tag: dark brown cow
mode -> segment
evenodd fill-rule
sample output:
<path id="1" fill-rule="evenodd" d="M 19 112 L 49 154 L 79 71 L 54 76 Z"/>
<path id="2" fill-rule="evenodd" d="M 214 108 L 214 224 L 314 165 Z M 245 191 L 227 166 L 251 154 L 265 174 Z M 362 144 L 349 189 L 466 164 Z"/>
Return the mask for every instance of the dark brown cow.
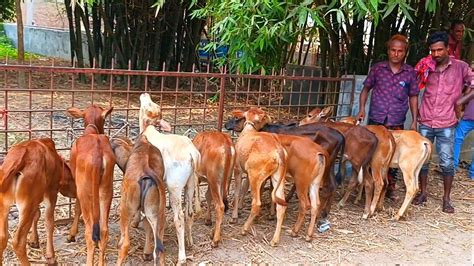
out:
<path id="1" fill-rule="evenodd" d="M 337 206 L 342 207 L 353 189 L 357 184 L 357 182 L 364 183 L 366 199 L 363 217 L 366 220 L 371 214 L 370 209 L 371 209 L 374 187 L 373 177 L 369 171 L 369 167 L 378 145 L 378 140 L 376 135 L 364 127 L 341 122 L 320 122 L 332 112 L 332 108 L 326 108 L 322 110 L 318 108 L 311 111 L 307 118 L 300 122 L 300 125 L 307 123 L 314 123 L 333 128 L 340 131 L 344 135 L 346 142 L 344 154 L 345 159 L 349 160 L 352 165 L 352 176 L 349 188 L 344 197 Z"/>
<path id="2" fill-rule="evenodd" d="M 112 107 L 105 110 L 98 106 L 92 105 L 87 108 L 83 111 L 77 108 L 72 107 L 67 110 L 69 114 L 75 118 L 83 118 L 85 127 L 83 136 L 79 137 L 74 143 L 71 149 L 70 163 L 72 172 L 76 183 L 78 200 L 85 224 L 85 237 L 87 248 L 87 265 L 94 265 L 94 252 L 95 242 L 99 242 L 99 265 L 105 265 L 105 255 L 108 237 L 108 222 L 109 214 L 113 193 L 113 171 L 115 163 L 115 157 L 111 147 L 107 136 L 103 135 L 105 118 L 112 111 Z M 77 224 L 73 224 L 70 238 L 74 238 L 77 231 Z M 79 219 L 76 212 L 75 222 Z"/>
<path id="3" fill-rule="evenodd" d="M 33 224 L 33 232 L 29 241 L 31 246 L 39 247 L 36 225 L 40 215 L 39 205 L 43 200 L 45 204 L 45 219 L 47 238 L 47 244 L 45 257 L 48 264 L 56 263 L 53 243 L 54 215 L 58 191 L 73 197 L 75 193 L 75 187 L 71 172 L 67 164 L 57 153 L 54 142 L 50 139 L 39 139 L 26 141 L 14 145 L 8 152 L 0 169 L 0 225 L 0 266 L 3 260 L 3 252 L 7 246 L 8 234 L 8 215 L 11 205 L 17 204 L 20 220 L 12 244 L 19 261 L 23 265 L 30 265 L 26 252 L 27 234 Z"/>

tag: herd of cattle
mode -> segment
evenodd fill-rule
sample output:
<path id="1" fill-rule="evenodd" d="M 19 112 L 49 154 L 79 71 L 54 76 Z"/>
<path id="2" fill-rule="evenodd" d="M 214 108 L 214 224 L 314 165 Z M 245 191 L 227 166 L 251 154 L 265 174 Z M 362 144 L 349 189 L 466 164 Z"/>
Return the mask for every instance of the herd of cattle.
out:
<path id="1" fill-rule="evenodd" d="M 365 189 L 365 206 L 363 218 L 367 218 L 383 206 L 388 167 L 401 169 L 406 187 L 406 194 L 403 204 L 394 218 L 398 220 L 404 214 L 418 189 L 418 172 L 431 155 L 431 142 L 414 131 L 388 130 L 382 126 L 357 126 L 354 119 L 348 118 L 341 122 L 328 121 L 332 108 L 314 109 L 300 123 L 284 124 L 271 124 L 271 119 L 262 109 L 253 107 L 246 111 L 232 110 L 233 118 L 224 125 L 227 129 L 241 132 L 234 146 L 229 135 L 219 132 L 201 132 L 192 140 L 184 136 L 162 133 L 155 128 L 170 132 L 171 127 L 162 117 L 160 107 L 152 101 L 149 94 L 140 95 L 139 127 L 141 132 L 134 143 L 123 137 L 108 138 L 104 133 L 104 120 L 113 111 L 93 105 L 83 110 L 72 107 L 67 110 L 72 117 L 84 119 L 84 134 L 75 141 L 71 149 L 69 162 L 65 161 L 56 151 L 54 142 L 50 139 L 29 140 L 15 145 L 9 150 L 0 169 L 0 266 L 3 261 L 3 253 L 8 243 L 8 215 L 11 205 L 17 204 L 20 219 L 12 243 L 13 248 L 21 265 L 30 265 L 25 246 L 39 247 L 37 225 L 40 215 L 39 204 L 44 201 L 47 242 L 45 257 L 49 265 L 56 262 L 53 244 L 54 213 L 58 192 L 67 197 L 76 198 L 75 215 L 67 241 L 75 241 L 81 211 L 85 226 L 85 239 L 87 247 L 87 265 L 93 265 L 95 244 L 99 246 L 99 265 L 104 265 L 108 236 L 108 221 L 113 191 L 113 175 L 115 163 L 124 172 L 120 206 L 120 237 L 118 265 L 125 263 L 129 247 L 129 226 L 137 226 L 142 218 L 146 234 L 144 258 L 164 265 L 165 191 L 166 187 L 173 212 L 178 244 L 178 263 L 186 263 L 185 244 L 192 245 L 193 204 L 200 211 L 198 182 L 206 181 L 208 185 L 206 196 L 209 207 L 214 203 L 216 215 L 212 241 L 212 247 L 217 246 L 221 239 L 221 226 L 225 211 L 228 207 L 227 196 L 232 175 L 235 179 L 232 222 L 237 222 L 238 212 L 242 205 L 242 198 L 250 185 L 252 196 L 251 212 L 241 231 L 244 236 L 249 230 L 261 207 L 261 187 L 269 177 L 273 188 L 271 193 L 272 201 L 276 206 L 277 223 L 271 246 L 278 244 L 286 209 L 284 186 L 287 179 L 294 182 L 291 194 L 296 191 L 299 202 L 299 213 L 290 235 L 296 236 L 303 224 L 306 211 L 311 209 L 311 218 L 305 240 L 311 241 L 317 218 L 329 215 L 338 177 L 345 175 L 341 162 L 336 176 L 333 171 L 337 157 L 352 164 L 352 178 L 339 206 L 343 206 L 353 189 L 360 185 L 360 190 Z M 206 224 L 212 224 L 210 207 L 206 215 Z M 248 182 L 241 182 L 245 172 Z M 184 210 L 182 201 L 184 192 Z"/>

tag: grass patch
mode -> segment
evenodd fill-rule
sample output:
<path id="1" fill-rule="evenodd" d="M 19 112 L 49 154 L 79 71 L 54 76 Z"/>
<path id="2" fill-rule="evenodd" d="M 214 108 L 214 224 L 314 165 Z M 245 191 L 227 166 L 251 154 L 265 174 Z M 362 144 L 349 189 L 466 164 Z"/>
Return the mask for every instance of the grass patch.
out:
<path id="1" fill-rule="evenodd" d="M 17 59 L 17 50 L 14 46 L 12 42 L 10 40 L 6 35 L 3 25 L 3 24 L 0 23 L 0 59 L 4 59 L 7 57 L 10 59 Z M 39 58 L 39 56 L 35 54 L 29 53 L 25 53 L 25 60 L 36 59 L 34 58 Z"/>

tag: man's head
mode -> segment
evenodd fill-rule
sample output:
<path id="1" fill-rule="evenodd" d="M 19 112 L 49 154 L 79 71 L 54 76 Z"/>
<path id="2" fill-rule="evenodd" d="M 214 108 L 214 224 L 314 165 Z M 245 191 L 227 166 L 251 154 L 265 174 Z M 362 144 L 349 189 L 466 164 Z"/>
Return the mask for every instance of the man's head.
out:
<path id="1" fill-rule="evenodd" d="M 404 62 L 405 58 L 408 48 L 408 41 L 405 35 L 397 34 L 391 37 L 386 43 L 389 62 L 393 64 L 400 64 Z"/>
<path id="2" fill-rule="evenodd" d="M 462 20 L 453 20 L 451 23 L 450 32 L 449 32 L 452 38 L 457 41 L 461 41 L 464 33 L 465 27 L 465 26 Z"/>
<path id="3" fill-rule="evenodd" d="M 445 64 L 449 61 L 448 46 L 449 38 L 447 33 L 443 31 L 437 31 L 439 32 L 435 32 L 429 36 L 427 41 L 429 46 L 432 58 L 436 61 L 437 64 Z"/>

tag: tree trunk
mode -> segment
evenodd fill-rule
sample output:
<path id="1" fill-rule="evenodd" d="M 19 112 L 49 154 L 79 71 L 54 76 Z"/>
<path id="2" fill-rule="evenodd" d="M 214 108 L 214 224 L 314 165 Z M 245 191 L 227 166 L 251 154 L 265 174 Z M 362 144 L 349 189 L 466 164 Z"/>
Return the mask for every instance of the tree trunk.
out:
<path id="1" fill-rule="evenodd" d="M 71 4 L 71 0 L 65 0 L 65 5 L 67 16 L 69 27 L 70 48 L 71 61 L 71 65 L 75 64 L 74 63 L 75 53 L 75 40 L 76 40 L 74 27 L 73 20 L 73 16 Z"/>

